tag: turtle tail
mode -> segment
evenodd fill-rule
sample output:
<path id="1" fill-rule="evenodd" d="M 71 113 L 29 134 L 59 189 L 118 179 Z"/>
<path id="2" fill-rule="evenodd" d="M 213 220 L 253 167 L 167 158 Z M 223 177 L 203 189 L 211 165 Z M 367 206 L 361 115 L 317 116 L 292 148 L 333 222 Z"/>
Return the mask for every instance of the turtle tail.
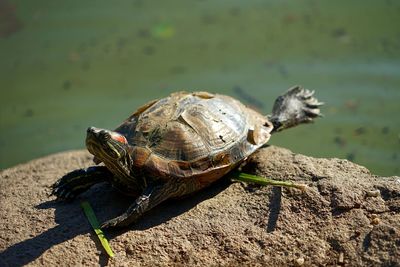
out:
<path id="1" fill-rule="evenodd" d="M 324 104 L 313 97 L 315 91 L 311 91 L 300 86 L 295 86 L 290 88 L 286 93 L 280 96 L 276 99 L 273 107 L 272 114 L 268 116 L 274 127 L 273 132 L 277 132 L 297 125 L 303 123 L 308 123 L 313 122 L 314 119 L 322 116 L 319 107 Z"/>

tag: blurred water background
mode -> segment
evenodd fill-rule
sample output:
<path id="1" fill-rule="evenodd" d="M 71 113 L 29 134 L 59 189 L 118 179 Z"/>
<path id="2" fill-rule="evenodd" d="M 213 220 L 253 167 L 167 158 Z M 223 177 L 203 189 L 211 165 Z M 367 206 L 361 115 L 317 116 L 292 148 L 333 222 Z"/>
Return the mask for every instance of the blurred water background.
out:
<path id="1" fill-rule="evenodd" d="M 0 0 L 0 168 L 5 168 L 41 156 L 60 151 L 83 148 L 87 126 L 93 126 L 112 129 L 140 105 L 152 99 L 163 97 L 176 90 L 204 90 L 231 95 L 267 114 L 277 96 L 293 85 L 298 84 L 317 91 L 316 96 L 327 104 L 323 108 L 324 117 L 313 124 L 299 127 L 274 135 L 270 144 L 286 147 L 295 152 L 317 157 L 332 157 L 345 158 L 368 167 L 373 173 L 384 175 L 400 175 L 400 1 L 330 1 L 326 0 L 214 1 L 209 0 L 129 1 L 98 1 L 56 0 L 12 1 Z"/>

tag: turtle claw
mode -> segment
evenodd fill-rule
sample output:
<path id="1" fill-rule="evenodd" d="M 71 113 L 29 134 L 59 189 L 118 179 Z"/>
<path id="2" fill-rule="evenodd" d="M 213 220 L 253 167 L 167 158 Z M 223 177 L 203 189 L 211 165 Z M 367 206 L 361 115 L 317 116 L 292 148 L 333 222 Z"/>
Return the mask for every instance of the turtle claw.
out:
<path id="1" fill-rule="evenodd" d="M 274 126 L 274 131 L 280 131 L 297 125 L 303 123 L 307 123 L 311 122 L 316 118 L 322 116 L 319 107 L 325 103 L 318 101 L 314 96 L 315 91 L 306 89 L 300 86 L 294 86 L 287 91 L 284 95 L 278 97 L 275 102 L 272 113 L 269 117 L 271 121 Z"/>
<path id="2" fill-rule="evenodd" d="M 85 169 L 78 169 L 66 174 L 53 184 L 51 194 L 56 196 L 60 200 L 65 200 L 67 201 L 72 200 L 81 193 L 85 191 L 95 184 L 105 181 L 110 177 L 110 173 L 106 167 L 102 166 L 96 166 Z"/>
<path id="3" fill-rule="evenodd" d="M 75 198 L 76 194 L 73 193 L 74 188 L 71 188 L 66 180 L 64 175 L 64 177 L 62 178 L 57 182 L 53 185 L 53 189 L 51 193 L 51 195 L 52 195 L 56 196 L 58 200 L 73 200 L 71 199 Z"/>
<path id="4" fill-rule="evenodd" d="M 306 100 L 311 99 L 315 92 L 315 90 L 310 91 L 310 90 L 302 88 L 299 93 L 298 93 L 300 97 L 304 100 Z"/>
<path id="5" fill-rule="evenodd" d="M 64 200 L 71 200 L 75 198 L 75 194 L 72 193 L 72 191 L 68 191 L 64 190 L 61 193 L 60 198 L 62 198 Z"/>
<path id="6" fill-rule="evenodd" d="M 100 228 L 103 229 L 109 229 L 117 227 L 127 226 L 128 224 L 129 223 L 124 223 L 124 220 L 127 218 L 122 218 L 123 214 L 122 216 L 117 217 L 113 219 L 111 219 L 101 224 Z"/>
<path id="7" fill-rule="evenodd" d="M 76 194 L 72 191 L 69 189 L 64 189 L 59 187 L 55 187 L 57 188 L 54 188 L 51 194 L 52 195 L 56 196 L 57 200 L 65 201 L 69 201 L 74 199 L 76 196 Z"/>
<path id="8" fill-rule="evenodd" d="M 51 194 L 52 195 L 57 195 L 57 194 L 59 190 L 59 188 L 53 186 L 53 188 Z"/>
<path id="9" fill-rule="evenodd" d="M 321 116 L 320 111 L 319 109 L 303 108 L 303 110 L 305 114 L 307 117 L 312 119 L 313 118 L 319 117 Z"/>
<path id="10" fill-rule="evenodd" d="M 305 100 L 305 105 L 310 108 L 317 108 L 325 104 L 323 102 L 319 102 L 317 99 L 313 98 L 310 99 L 306 101 Z"/>
<path id="11" fill-rule="evenodd" d="M 317 117 L 321 117 L 322 115 L 319 108 L 320 106 L 324 105 L 324 103 L 319 101 L 314 97 L 313 96 L 315 92 L 315 90 L 310 90 L 302 88 L 297 92 L 297 96 L 298 98 L 303 100 L 303 104 L 304 106 L 302 109 L 306 117 L 305 122 L 312 121 L 312 119 Z"/>
<path id="12" fill-rule="evenodd" d="M 107 221 L 101 224 L 100 228 L 104 230 L 105 229 L 109 229 L 114 227 L 118 224 L 112 221 L 114 220 L 110 220 L 108 221 Z"/>

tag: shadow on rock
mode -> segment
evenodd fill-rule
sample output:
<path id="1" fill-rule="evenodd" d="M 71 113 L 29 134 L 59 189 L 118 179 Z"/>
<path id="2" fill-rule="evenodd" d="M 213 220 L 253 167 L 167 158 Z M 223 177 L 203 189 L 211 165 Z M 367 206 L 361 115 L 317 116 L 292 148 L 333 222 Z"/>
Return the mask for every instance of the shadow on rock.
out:
<path id="1" fill-rule="evenodd" d="M 282 196 L 282 189 L 279 187 L 273 187 L 272 192 L 272 194 L 269 201 L 269 215 L 267 227 L 267 232 L 269 233 L 274 231 L 276 227 L 280 212 L 281 208 Z"/>
<path id="2" fill-rule="evenodd" d="M 68 204 L 58 203 L 54 201 L 48 201 L 36 207 L 36 208 L 41 209 L 55 208 L 55 219 L 58 225 L 52 228 L 47 230 L 40 234 L 31 238 L 15 244 L 9 247 L 0 254 L 0 258 L 2 259 L 2 263 L 6 266 L 22 266 L 29 263 L 37 258 L 47 250 L 53 246 L 64 242 L 73 238 L 78 235 L 88 233 L 90 228 L 81 222 L 85 219 L 79 209 L 79 205 L 75 202 Z"/>
<path id="3" fill-rule="evenodd" d="M 85 199 L 90 202 L 97 217 L 100 222 L 108 220 L 117 216 L 125 211 L 134 200 L 132 197 L 125 196 L 113 189 L 107 184 L 100 184 L 95 186 L 72 202 L 59 202 L 54 200 L 48 201 L 36 206 L 37 209 L 55 209 L 55 221 L 58 225 L 50 229 L 46 230 L 40 234 L 31 238 L 12 245 L 0 253 L 0 266 L 22 266 L 32 262 L 53 246 L 57 245 L 83 234 L 92 233 L 91 238 L 96 244 L 98 250 L 102 250 L 101 244 L 94 233 L 81 208 L 79 203 Z M 144 230 L 161 224 L 189 210 L 204 200 L 213 197 L 228 187 L 230 183 L 228 179 L 222 179 L 212 187 L 185 198 L 177 200 L 171 200 L 163 203 L 147 213 L 135 224 L 128 228 L 123 228 L 106 231 L 106 236 L 113 238 L 130 230 Z M 104 253 L 100 256 L 99 265 L 106 265 L 108 260 Z"/>
<path id="4" fill-rule="evenodd" d="M 171 199 L 161 204 L 149 211 L 134 224 L 127 228 L 118 228 L 107 230 L 110 238 L 113 238 L 129 230 L 145 230 L 156 226 L 166 222 L 177 216 L 178 216 L 190 210 L 203 201 L 214 197 L 223 191 L 231 184 L 230 179 L 227 177 L 218 181 L 212 186 L 188 196 L 177 199 Z M 104 217 L 104 221 L 110 219 L 124 212 L 132 202 L 124 202 L 123 209 L 119 208 L 119 212 L 115 213 L 111 216 Z"/>

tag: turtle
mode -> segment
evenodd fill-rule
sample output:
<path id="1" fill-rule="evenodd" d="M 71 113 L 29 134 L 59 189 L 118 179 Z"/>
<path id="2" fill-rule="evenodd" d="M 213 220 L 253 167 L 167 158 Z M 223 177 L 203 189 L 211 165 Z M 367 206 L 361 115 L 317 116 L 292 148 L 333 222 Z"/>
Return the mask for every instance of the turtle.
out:
<path id="1" fill-rule="evenodd" d="M 134 197 L 134 201 L 124 213 L 103 223 L 100 228 L 125 227 L 137 221 L 143 214 L 167 199 L 177 198 L 191 194 L 212 184 L 245 162 L 248 157 L 267 143 L 273 133 L 304 123 L 309 123 L 321 115 L 319 107 L 323 104 L 314 97 L 314 92 L 299 86 L 294 86 L 276 99 L 272 109 L 272 114 L 265 116 L 229 96 L 201 91 L 195 92 L 177 92 L 161 99 L 154 100 L 140 107 L 113 131 L 94 127 L 87 128 L 86 145 L 89 152 L 94 156 L 93 160 L 96 165 L 83 169 L 74 170 L 60 178 L 52 187 L 52 193 L 59 200 L 71 200 L 97 183 L 107 182 L 123 193 Z"/>

